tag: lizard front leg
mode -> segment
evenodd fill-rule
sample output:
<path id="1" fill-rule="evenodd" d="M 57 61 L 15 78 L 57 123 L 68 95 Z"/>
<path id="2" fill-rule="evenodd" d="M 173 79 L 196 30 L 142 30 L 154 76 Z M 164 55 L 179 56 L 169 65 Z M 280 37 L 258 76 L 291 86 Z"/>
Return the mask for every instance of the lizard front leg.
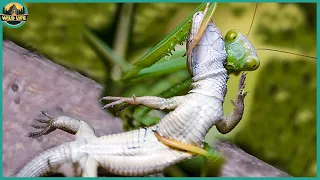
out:
<path id="1" fill-rule="evenodd" d="M 115 97 L 107 96 L 100 99 L 103 100 L 114 101 L 112 102 L 107 104 L 102 108 L 104 109 L 120 104 L 125 103 L 125 106 L 130 105 L 143 105 L 149 107 L 153 109 L 163 110 L 165 109 L 172 110 L 176 108 L 182 101 L 183 103 L 184 96 L 177 96 L 169 98 L 163 98 L 154 96 L 150 96 L 136 97 L 134 96 L 130 98 L 122 97 Z"/>
<path id="2" fill-rule="evenodd" d="M 246 74 L 244 73 L 242 73 L 242 74 L 239 81 L 237 98 L 236 98 L 235 102 L 233 101 L 231 101 L 234 107 L 234 110 L 227 116 L 222 117 L 222 119 L 217 122 L 216 127 L 217 129 L 220 133 L 225 134 L 229 132 L 235 128 L 242 118 L 244 110 L 244 99 L 248 92 L 243 92 L 245 85 Z"/>
<path id="3" fill-rule="evenodd" d="M 243 92 L 245 85 L 246 74 L 242 73 L 241 77 L 240 78 L 237 97 L 235 103 L 233 100 L 232 102 L 234 106 L 234 111 L 229 114 L 228 116 L 224 116 L 216 125 L 218 131 L 224 134 L 225 134 L 229 132 L 239 123 L 242 118 L 243 113 L 244 109 L 244 99 L 247 94 L 247 92 Z M 204 149 L 203 148 L 192 145 L 187 144 L 169 138 L 163 137 L 158 134 L 155 131 L 155 134 L 159 141 L 170 147 L 186 151 L 195 154 L 201 155 L 206 157 L 210 157 L 217 156 L 217 154 L 211 152 Z"/>
<path id="4" fill-rule="evenodd" d="M 54 117 L 45 112 L 42 112 L 43 115 L 47 117 L 47 119 L 34 119 L 42 124 L 33 124 L 32 126 L 37 129 L 43 129 L 37 132 L 32 132 L 28 134 L 29 137 L 36 138 L 41 136 L 46 135 L 55 130 L 60 129 L 72 134 L 76 135 L 76 141 L 68 143 L 65 143 L 61 145 L 47 150 L 38 155 L 26 164 L 15 176 L 39 176 L 47 174 L 49 172 L 53 171 L 61 165 L 67 162 L 79 163 L 82 170 L 82 175 L 87 177 L 88 176 L 97 176 L 97 169 L 98 165 L 97 161 L 85 153 L 77 152 L 79 144 L 85 143 L 91 139 L 97 138 L 95 137 L 93 128 L 85 122 L 80 120 L 65 116 Z"/>
<path id="5" fill-rule="evenodd" d="M 37 132 L 32 132 L 28 134 L 28 136 L 33 138 L 37 138 L 43 135 L 46 135 L 53 131 L 57 129 L 60 129 L 67 132 L 71 134 L 75 134 L 77 140 L 83 138 L 87 139 L 92 137 L 96 137 L 94 133 L 94 129 L 90 125 L 85 122 L 78 119 L 73 118 L 66 116 L 64 116 L 54 117 L 47 113 L 42 111 L 42 114 L 48 118 L 46 119 L 34 119 L 37 121 L 41 123 L 42 124 L 32 124 L 31 126 L 37 129 L 43 129 Z"/>

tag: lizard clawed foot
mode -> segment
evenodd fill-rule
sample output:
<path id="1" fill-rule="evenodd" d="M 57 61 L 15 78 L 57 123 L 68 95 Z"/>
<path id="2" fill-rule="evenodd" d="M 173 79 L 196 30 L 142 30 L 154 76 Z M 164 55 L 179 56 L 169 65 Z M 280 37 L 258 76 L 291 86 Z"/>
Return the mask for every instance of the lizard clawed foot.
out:
<path id="1" fill-rule="evenodd" d="M 132 98 L 121 97 L 117 97 L 107 96 L 100 99 L 100 101 L 105 100 L 112 101 L 114 102 L 109 103 L 102 107 L 104 108 L 101 109 L 105 109 L 111 107 L 112 107 L 119 104 L 125 103 L 124 105 L 119 108 L 119 112 L 120 111 L 127 107 L 131 105 L 135 105 L 137 104 L 136 100 L 136 96 L 134 95 L 133 94 Z"/>
<path id="2" fill-rule="evenodd" d="M 57 129 L 58 128 L 54 127 L 54 121 L 55 121 L 54 117 L 48 114 L 47 112 L 41 111 L 42 114 L 48 118 L 49 119 L 34 119 L 37 121 L 43 124 L 32 124 L 31 126 L 37 129 L 42 129 L 41 131 L 35 132 L 31 132 L 26 136 L 33 138 L 37 138 L 43 135 L 46 135 L 53 131 Z"/>

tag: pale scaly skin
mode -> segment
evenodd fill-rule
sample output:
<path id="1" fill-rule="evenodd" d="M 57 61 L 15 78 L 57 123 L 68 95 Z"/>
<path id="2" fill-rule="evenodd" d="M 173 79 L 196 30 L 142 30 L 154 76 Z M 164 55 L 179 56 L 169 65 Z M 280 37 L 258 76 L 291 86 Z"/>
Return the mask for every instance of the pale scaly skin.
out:
<path id="1" fill-rule="evenodd" d="M 99 138 L 94 135 L 94 131 L 86 122 L 65 116 L 54 118 L 47 114 L 48 120 L 37 120 L 47 125 L 43 126 L 33 126 L 36 128 L 44 128 L 41 132 L 30 133 L 30 137 L 39 137 L 49 133 L 58 128 L 70 133 L 75 134 L 75 141 L 66 143 L 43 152 L 27 163 L 15 176 L 40 176 L 47 173 L 56 167 L 66 162 L 71 162 L 78 163 L 82 169 L 82 176 L 97 176 L 97 167 L 101 166 L 107 171 L 114 174 L 126 176 L 142 176 L 157 173 L 162 171 L 167 167 L 183 160 L 193 157 L 193 154 L 183 151 L 175 150 L 161 143 L 156 137 L 154 132 L 181 142 L 202 147 L 204 142 L 205 135 L 212 126 L 216 125 L 218 130 L 222 133 L 226 133 L 232 130 L 241 119 L 244 108 L 243 103 L 246 93 L 243 93 L 245 75 L 241 75 L 238 94 L 235 103 L 235 111 L 226 117 L 223 117 L 223 102 L 227 90 L 226 83 L 229 77 L 224 66 L 226 59 L 226 54 L 223 40 L 220 32 L 212 21 L 199 43 L 188 55 L 188 63 L 189 71 L 193 77 L 192 89 L 187 95 L 174 97 L 166 99 L 158 97 L 149 96 L 128 98 L 116 97 L 106 97 L 102 99 L 115 101 L 106 105 L 105 108 L 118 104 L 125 103 L 129 105 L 142 105 L 161 110 L 166 109 L 173 110 L 161 119 L 159 123 L 153 126 L 123 133 L 100 137 Z M 189 40 L 190 43 L 201 23 L 202 12 L 199 12 L 194 15 Z"/>

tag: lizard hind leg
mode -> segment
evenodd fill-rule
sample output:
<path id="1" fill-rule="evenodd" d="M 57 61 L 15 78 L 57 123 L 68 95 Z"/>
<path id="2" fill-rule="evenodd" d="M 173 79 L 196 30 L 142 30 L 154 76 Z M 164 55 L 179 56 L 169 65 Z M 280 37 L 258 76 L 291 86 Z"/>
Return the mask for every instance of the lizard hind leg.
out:
<path id="1" fill-rule="evenodd" d="M 98 175 L 98 163 L 95 159 L 91 157 L 87 154 L 87 155 L 82 157 L 79 161 L 80 166 L 82 170 L 82 177 L 97 177 Z"/>

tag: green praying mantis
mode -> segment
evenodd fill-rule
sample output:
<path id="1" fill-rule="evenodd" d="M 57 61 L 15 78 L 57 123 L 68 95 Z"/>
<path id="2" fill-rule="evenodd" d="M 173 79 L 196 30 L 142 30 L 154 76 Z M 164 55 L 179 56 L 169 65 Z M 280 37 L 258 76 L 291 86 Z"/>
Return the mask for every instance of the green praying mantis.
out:
<path id="1" fill-rule="evenodd" d="M 89 33 L 86 34 L 89 40 L 91 39 L 92 44 L 109 56 L 113 58 L 113 63 L 121 69 L 124 75 L 118 82 L 120 82 L 125 85 L 130 84 L 146 79 L 166 74 L 183 69 L 187 69 L 186 62 L 186 58 L 182 56 L 188 53 L 187 52 L 183 54 L 174 51 L 177 44 L 182 44 L 185 40 L 189 32 L 191 20 L 194 13 L 200 11 L 204 11 L 205 15 L 202 21 L 201 27 L 196 38 L 199 40 L 213 16 L 217 8 L 217 3 L 202 3 L 190 13 L 186 19 L 181 22 L 178 26 L 161 41 L 137 61 L 131 65 L 118 56 L 105 46 L 101 45 L 97 39 Z M 232 73 L 237 74 L 242 71 L 253 71 L 259 68 L 260 62 L 255 51 L 254 47 L 248 45 L 250 41 L 242 34 L 236 30 L 229 30 L 225 37 L 225 44 L 228 57 L 225 67 L 230 75 Z M 169 97 L 180 93 L 189 87 L 191 81 L 189 77 L 186 77 L 185 79 L 168 89 L 154 95 L 158 95 L 164 97 Z M 148 126 L 157 122 L 157 118 L 152 118 L 147 115 L 150 109 L 143 107 L 138 107 L 134 109 L 133 118 L 140 121 L 143 124 Z M 191 47 L 195 45 L 197 41 L 195 40 Z M 122 106 L 120 110 L 124 109 L 126 107 Z"/>
<path id="2" fill-rule="evenodd" d="M 129 80 L 139 75 L 139 72 L 144 68 L 152 65 L 166 55 L 171 54 L 177 44 L 181 44 L 186 38 L 190 29 L 191 19 L 194 13 L 201 10 L 204 10 L 205 15 L 202 21 L 198 34 L 195 38 L 194 42 L 190 46 L 189 50 L 190 52 L 200 39 L 206 28 L 209 22 L 212 18 L 217 8 L 217 3 L 202 3 L 180 24 L 165 38 L 147 53 L 138 61 L 134 63 L 132 69 L 126 72 L 122 80 L 125 81 L 131 81 Z M 226 35 L 225 39 L 226 49 L 228 55 L 226 69 L 229 70 L 229 73 L 243 71 L 252 71 L 256 70 L 260 66 L 260 62 L 257 56 L 253 47 L 248 46 L 248 39 L 244 36 L 237 30 L 230 30 Z"/>

